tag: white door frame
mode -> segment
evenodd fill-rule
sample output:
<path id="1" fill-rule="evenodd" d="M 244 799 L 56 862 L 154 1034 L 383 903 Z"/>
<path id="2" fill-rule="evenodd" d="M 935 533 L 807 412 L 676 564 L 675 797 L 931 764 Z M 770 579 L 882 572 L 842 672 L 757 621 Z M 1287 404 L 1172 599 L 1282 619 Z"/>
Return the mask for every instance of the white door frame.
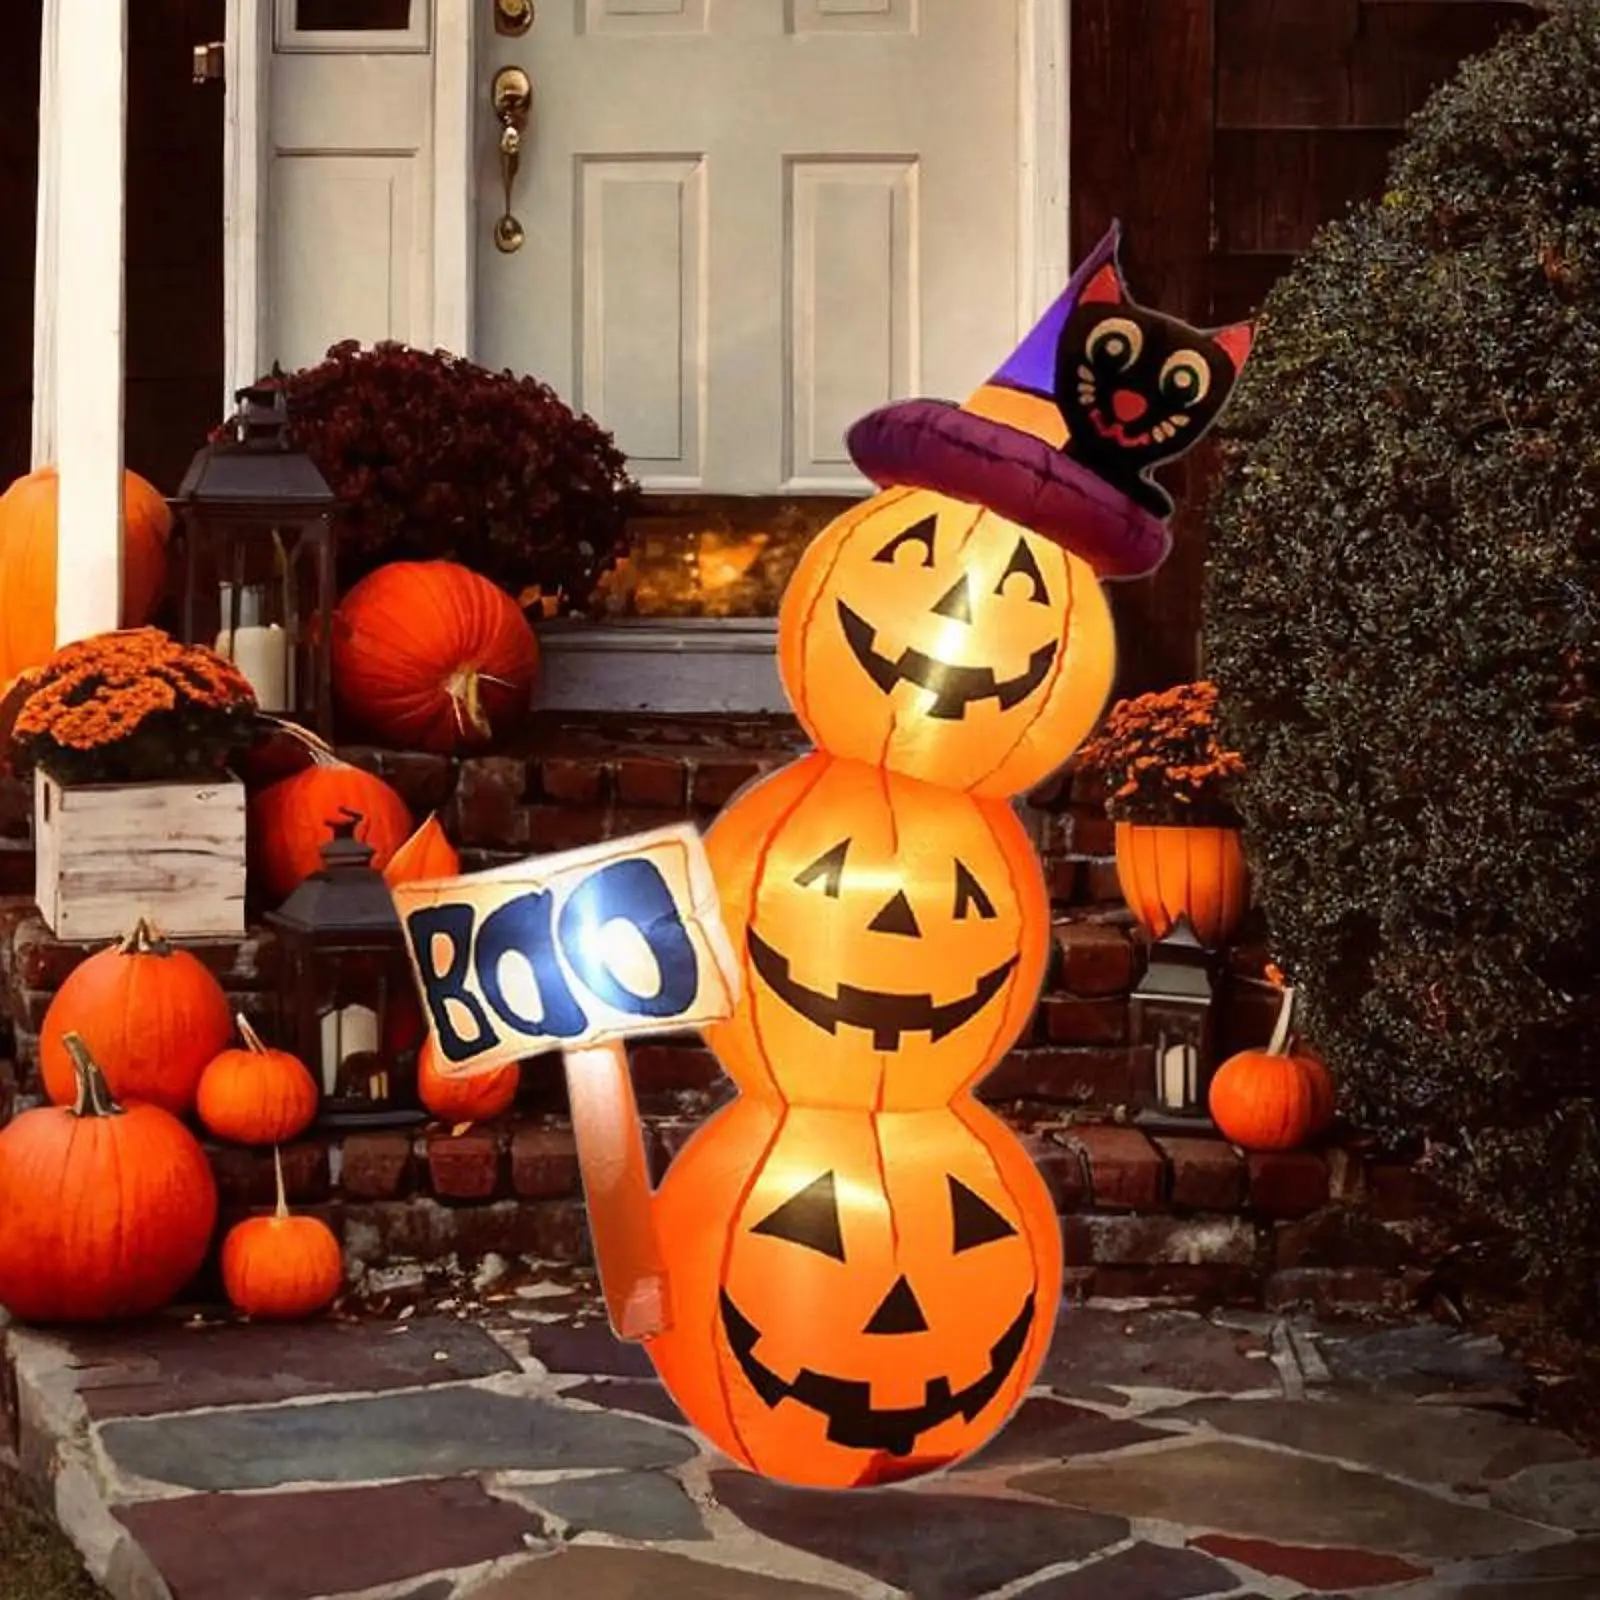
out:
<path id="1" fill-rule="evenodd" d="M 261 376 L 266 334 L 264 211 L 269 145 L 265 119 L 272 40 L 272 0 L 226 0 L 226 61 L 224 272 L 225 389 L 221 415 L 231 411 L 233 393 Z M 1017 332 L 1019 338 L 1059 292 L 1069 273 L 1069 61 L 1071 0 L 1016 0 L 1019 14 Z M 474 0 L 434 0 L 432 322 L 426 343 L 470 356 L 474 354 L 474 283 L 478 248 L 476 130 L 479 112 L 475 64 L 483 7 Z M 50 305 L 35 306 L 35 463 L 51 459 L 56 411 L 55 322 Z M 56 141 L 48 130 L 41 142 L 38 231 L 41 284 L 53 281 L 58 194 Z M 49 56 L 53 30 L 47 27 L 40 110 L 41 129 L 53 130 L 58 87 Z"/>

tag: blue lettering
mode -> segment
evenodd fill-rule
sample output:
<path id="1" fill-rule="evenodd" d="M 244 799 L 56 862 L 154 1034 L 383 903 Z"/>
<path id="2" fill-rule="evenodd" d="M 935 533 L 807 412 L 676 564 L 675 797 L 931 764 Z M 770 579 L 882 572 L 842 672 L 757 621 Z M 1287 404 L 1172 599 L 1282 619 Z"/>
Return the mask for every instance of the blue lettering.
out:
<path id="1" fill-rule="evenodd" d="M 525 1034 L 564 1039 L 580 1036 L 588 1027 L 587 1017 L 571 993 L 557 958 L 552 927 L 553 891 L 540 889 L 520 896 L 495 909 L 484 921 L 477 935 L 475 966 L 478 982 L 487 1000 L 502 1019 Z M 517 1014 L 506 999 L 499 972 L 502 957 L 513 952 L 525 958 L 532 970 L 543 1007 L 543 1016 L 534 1020 Z"/>
<path id="2" fill-rule="evenodd" d="M 420 908 L 406 918 L 406 929 L 423 982 L 425 1002 L 431 1015 L 437 1041 L 446 1059 L 452 1063 L 463 1063 L 498 1041 L 480 1002 L 466 988 L 471 950 L 473 915 L 470 906 L 445 904 Z M 445 1001 L 454 1000 L 471 1015 L 477 1035 L 469 1039 L 456 1031 Z M 451 950 L 448 966 L 442 973 L 434 968 L 432 951 L 436 936 L 449 939 Z"/>
<path id="3" fill-rule="evenodd" d="M 699 987 L 698 964 L 692 944 L 666 880 L 651 861 L 635 858 L 612 862 L 591 875 L 574 891 L 560 912 L 559 927 L 561 949 L 588 990 L 616 1010 L 647 1017 L 673 1017 L 689 1009 Z M 655 959 L 660 977 L 659 991 L 653 996 L 639 995 L 621 984 L 596 953 L 594 935 L 608 923 L 621 918 L 638 929 Z"/>

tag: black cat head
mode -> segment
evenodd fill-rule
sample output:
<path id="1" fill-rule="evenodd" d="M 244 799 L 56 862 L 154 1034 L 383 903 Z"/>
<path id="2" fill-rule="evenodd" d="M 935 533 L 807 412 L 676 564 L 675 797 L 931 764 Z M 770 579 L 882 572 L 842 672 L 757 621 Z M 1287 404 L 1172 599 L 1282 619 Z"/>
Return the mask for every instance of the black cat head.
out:
<path id="1" fill-rule="evenodd" d="M 1102 578 L 1138 578 L 1155 570 L 1170 549 L 1170 499 L 1144 475 L 1153 467 L 1183 453 L 1217 419 L 1251 346 L 1249 323 L 1206 333 L 1133 303 L 1116 265 L 1120 231 L 1114 223 L 1050 307 L 996 372 L 962 405 L 931 399 L 898 400 L 869 413 L 849 430 L 846 443 L 854 463 L 881 488 L 900 486 L 930 490 L 987 508 L 1080 557 Z"/>
<path id="2" fill-rule="evenodd" d="M 1063 326 L 1056 353 L 1055 399 L 1070 432 L 1066 451 L 1148 508 L 1164 516 L 1171 508 L 1169 499 L 1143 476 L 1149 469 L 1184 452 L 1216 421 L 1251 348 L 1252 330 L 1248 322 L 1209 332 L 1194 328 L 1176 318 L 1140 307 L 1132 300 L 1114 259 L 1101 267 L 1086 286 Z"/>

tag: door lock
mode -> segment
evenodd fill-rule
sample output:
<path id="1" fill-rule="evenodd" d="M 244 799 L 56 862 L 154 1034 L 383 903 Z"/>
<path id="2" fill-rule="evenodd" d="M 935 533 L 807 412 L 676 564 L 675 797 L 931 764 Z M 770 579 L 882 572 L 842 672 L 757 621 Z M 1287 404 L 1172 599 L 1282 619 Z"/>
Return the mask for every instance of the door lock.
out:
<path id="1" fill-rule="evenodd" d="M 223 42 L 214 41 L 194 46 L 192 52 L 192 80 L 196 85 L 225 81 L 225 46 Z"/>
<path id="2" fill-rule="evenodd" d="M 494 17 L 496 34 L 507 37 L 518 37 L 526 33 L 532 26 L 535 14 L 533 0 L 494 0 Z"/>

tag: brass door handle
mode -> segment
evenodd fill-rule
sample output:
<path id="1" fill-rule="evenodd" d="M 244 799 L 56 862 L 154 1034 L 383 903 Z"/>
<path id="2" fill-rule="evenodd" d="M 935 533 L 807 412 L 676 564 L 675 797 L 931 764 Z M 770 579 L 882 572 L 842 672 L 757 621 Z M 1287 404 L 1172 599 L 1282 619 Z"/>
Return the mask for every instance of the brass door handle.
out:
<path id="1" fill-rule="evenodd" d="M 502 253 L 513 253 L 521 247 L 525 239 L 525 230 L 512 211 L 513 189 L 520 165 L 524 134 L 532 104 L 532 85 L 528 74 L 520 67 L 504 66 L 494 75 L 490 92 L 491 104 L 500 126 L 499 155 L 504 197 L 503 213 L 494 225 L 494 243 Z"/>

